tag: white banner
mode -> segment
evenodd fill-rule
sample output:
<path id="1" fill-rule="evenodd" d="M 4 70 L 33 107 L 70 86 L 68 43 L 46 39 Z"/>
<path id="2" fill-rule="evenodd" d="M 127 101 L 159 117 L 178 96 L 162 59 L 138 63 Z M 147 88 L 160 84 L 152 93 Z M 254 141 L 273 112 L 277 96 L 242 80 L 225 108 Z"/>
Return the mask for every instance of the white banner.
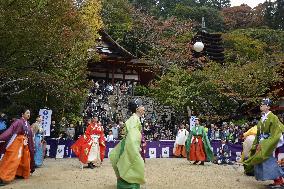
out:
<path id="1" fill-rule="evenodd" d="M 46 156 L 49 157 L 50 155 L 50 145 L 46 145 Z"/>
<path id="2" fill-rule="evenodd" d="M 195 122 L 196 116 L 191 116 L 190 121 L 190 130 L 193 130 L 191 129 L 195 126 Z"/>
<path id="3" fill-rule="evenodd" d="M 164 147 L 166 148 L 162 148 L 162 158 L 169 158 L 169 147 Z"/>
<path id="4" fill-rule="evenodd" d="M 42 116 L 42 127 L 44 131 L 43 135 L 46 136 L 50 136 L 50 130 L 51 120 L 52 110 L 46 109 L 40 109 L 39 114 L 40 115 Z"/>
<path id="5" fill-rule="evenodd" d="M 236 152 L 236 162 L 241 162 L 241 153 L 243 152 Z"/>
<path id="6" fill-rule="evenodd" d="M 63 158 L 64 156 L 64 151 L 65 145 L 58 145 L 57 149 L 56 158 Z"/>
<path id="7" fill-rule="evenodd" d="M 157 158 L 156 155 L 156 148 L 149 148 L 149 158 Z"/>

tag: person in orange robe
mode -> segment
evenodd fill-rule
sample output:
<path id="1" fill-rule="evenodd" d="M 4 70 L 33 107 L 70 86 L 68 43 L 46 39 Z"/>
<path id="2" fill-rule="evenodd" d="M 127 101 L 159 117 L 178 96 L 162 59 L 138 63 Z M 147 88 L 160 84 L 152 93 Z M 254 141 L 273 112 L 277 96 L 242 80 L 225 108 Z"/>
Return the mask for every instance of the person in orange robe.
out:
<path id="1" fill-rule="evenodd" d="M 34 163 L 34 148 L 33 137 L 30 125 L 29 126 L 28 120 L 30 117 L 30 112 L 28 109 L 24 109 L 20 112 L 22 113 L 22 118 L 16 120 L 12 124 L 5 132 L 0 135 L 0 157 L 3 157 L 0 161 L 0 186 L 5 185 L 13 180 L 16 176 L 21 177 L 26 179 L 29 178 L 30 174 L 34 172 L 35 168 Z"/>
<path id="2" fill-rule="evenodd" d="M 83 164 L 84 164 L 88 163 L 88 167 L 92 168 L 93 169 L 95 165 L 100 165 L 104 158 L 105 154 L 105 147 L 106 149 L 105 142 L 104 131 L 101 125 L 98 121 L 98 117 L 94 117 L 91 122 L 88 126 L 84 135 L 79 138 L 71 147 L 71 148 L 75 154 Z"/>

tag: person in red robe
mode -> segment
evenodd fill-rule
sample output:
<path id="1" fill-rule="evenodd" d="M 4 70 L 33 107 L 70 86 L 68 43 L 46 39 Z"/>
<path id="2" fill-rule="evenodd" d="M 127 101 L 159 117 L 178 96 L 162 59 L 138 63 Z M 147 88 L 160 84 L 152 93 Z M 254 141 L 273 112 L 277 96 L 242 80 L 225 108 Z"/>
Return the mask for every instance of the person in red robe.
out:
<path id="1" fill-rule="evenodd" d="M 33 136 L 31 128 L 27 120 L 30 118 L 30 111 L 27 109 L 23 109 L 21 112 L 21 118 L 14 121 L 10 127 L 5 132 L 0 135 L 0 157 L 3 157 L 0 161 L 0 186 L 5 185 L 13 180 L 16 176 L 27 179 L 30 175 L 30 173 L 33 173 L 35 169 L 34 156 L 34 147 Z"/>
<path id="2" fill-rule="evenodd" d="M 86 130 L 84 135 L 79 138 L 71 147 L 71 148 L 75 154 L 83 164 L 87 164 L 88 162 L 88 167 L 92 168 L 93 169 L 95 165 L 100 165 L 104 158 L 105 154 L 105 147 L 106 149 L 105 142 L 104 131 L 101 125 L 98 121 L 98 117 L 94 117 L 90 123 L 89 124 Z"/>

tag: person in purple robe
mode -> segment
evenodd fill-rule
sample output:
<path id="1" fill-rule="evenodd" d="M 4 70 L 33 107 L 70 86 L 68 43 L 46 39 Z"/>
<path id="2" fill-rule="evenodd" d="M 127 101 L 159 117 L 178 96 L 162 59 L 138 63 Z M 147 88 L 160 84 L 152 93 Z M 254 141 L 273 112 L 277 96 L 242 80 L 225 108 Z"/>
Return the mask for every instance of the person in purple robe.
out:
<path id="1" fill-rule="evenodd" d="M 12 181 L 16 176 L 24 178 L 28 178 L 30 175 L 30 173 L 33 173 L 35 169 L 34 156 L 34 146 L 32 130 L 28 121 L 30 117 L 30 110 L 25 108 L 21 110 L 21 118 L 14 121 L 11 125 L 5 132 L 0 135 L 0 155 L 1 159 L 0 164 L 0 186 L 8 183 Z"/>

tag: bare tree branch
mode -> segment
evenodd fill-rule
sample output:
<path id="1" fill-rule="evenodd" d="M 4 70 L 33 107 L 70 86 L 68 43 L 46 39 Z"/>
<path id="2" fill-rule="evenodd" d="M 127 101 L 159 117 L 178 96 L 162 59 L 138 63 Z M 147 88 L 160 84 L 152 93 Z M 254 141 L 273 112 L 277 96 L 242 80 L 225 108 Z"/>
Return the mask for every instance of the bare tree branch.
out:
<path id="1" fill-rule="evenodd" d="M 28 78 L 19 78 L 21 79 L 17 79 L 5 82 L 4 84 L 0 85 L 0 88 L 2 88 L 10 84 L 21 81 L 28 80 L 30 79 Z"/>
<path id="2" fill-rule="evenodd" d="M 26 87 L 26 88 L 19 91 L 16 91 L 12 93 L 3 93 L 1 94 L 0 92 L 0 95 L 4 96 L 8 95 L 12 96 L 13 95 L 17 95 L 23 92 L 24 92 L 30 88 L 31 87 Z"/>

